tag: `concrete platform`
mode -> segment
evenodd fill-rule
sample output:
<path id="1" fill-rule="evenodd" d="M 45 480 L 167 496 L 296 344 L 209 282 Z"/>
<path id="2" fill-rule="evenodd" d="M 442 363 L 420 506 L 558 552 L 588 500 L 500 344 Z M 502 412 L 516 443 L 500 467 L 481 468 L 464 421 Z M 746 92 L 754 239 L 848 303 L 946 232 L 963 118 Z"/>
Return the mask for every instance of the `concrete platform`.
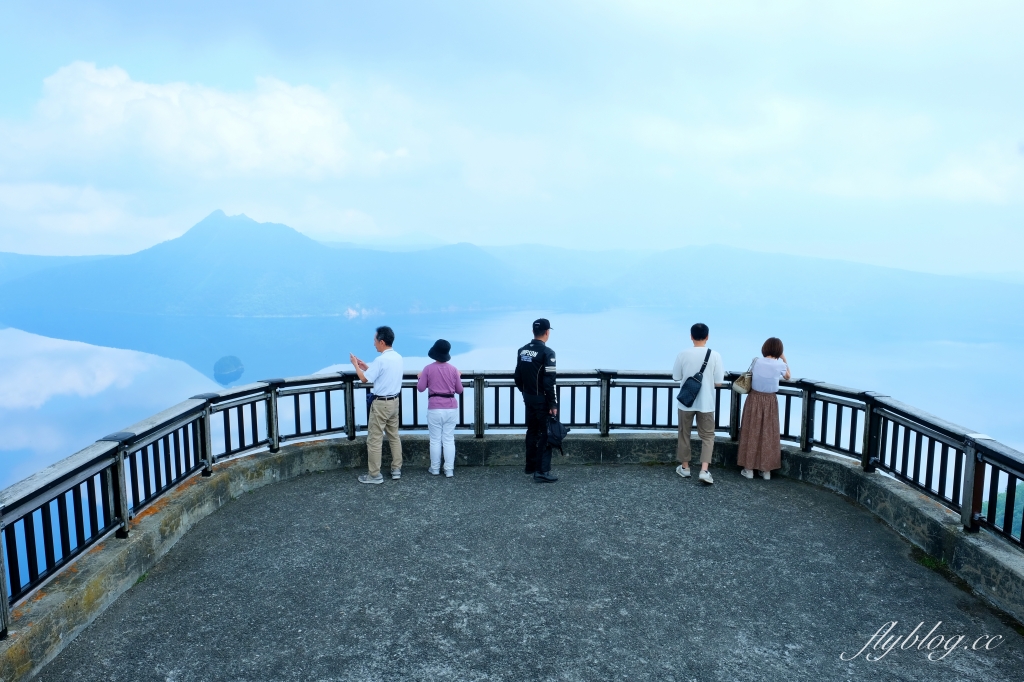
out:
<path id="1" fill-rule="evenodd" d="M 715 469 L 714 487 L 679 478 L 670 465 L 562 466 L 560 483 L 538 486 L 514 467 L 460 467 L 454 480 L 429 476 L 423 468 L 408 468 L 402 480 L 372 487 L 355 483 L 356 471 L 343 469 L 305 475 L 245 493 L 197 523 L 141 581 L 116 600 L 38 675 L 39 680 L 532 680 L 658 679 L 663 680 L 1019 680 L 1024 669 L 1024 638 L 983 603 L 914 559 L 910 544 L 868 511 L 837 494 L 792 479 L 745 480 L 732 469 Z M 929 660 L 925 647 L 896 648 L 876 662 L 855 655 L 889 621 L 899 622 L 888 635 L 927 634 L 932 646 L 958 645 L 941 660 Z"/>

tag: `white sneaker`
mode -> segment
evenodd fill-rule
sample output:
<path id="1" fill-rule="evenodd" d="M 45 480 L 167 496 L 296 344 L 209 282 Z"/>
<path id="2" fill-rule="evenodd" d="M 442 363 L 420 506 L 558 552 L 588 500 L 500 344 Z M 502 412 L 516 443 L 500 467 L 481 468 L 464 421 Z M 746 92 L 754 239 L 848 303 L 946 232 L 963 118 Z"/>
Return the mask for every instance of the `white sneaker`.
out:
<path id="1" fill-rule="evenodd" d="M 445 477 L 450 478 L 454 477 L 454 471 L 452 470 L 447 470 L 447 469 L 444 471 Z"/>
<path id="2" fill-rule="evenodd" d="M 393 469 L 391 472 L 391 478 L 394 480 L 399 480 L 401 477 L 401 470 L 399 469 Z"/>
<path id="3" fill-rule="evenodd" d="M 678 465 L 676 469 L 676 473 L 680 476 L 684 478 L 690 478 L 691 474 L 689 468 L 685 468 L 681 465 Z"/>
<path id="4" fill-rule="evenodd" d="M 746 478 L 749 479 L 753 479 L 753 472 L 751 469 L 743 468 L 741 471 L 741 475 Z"/>
<path id="5" fill-rule="evenodd" d="M 770 472 L 768 471 L 762 471 L 761 473 L 761 477 L 765 480 L 770 480 L 771 476 Z"/>
<path id="6" fill-rule="evenodd" d="M 698 477 L 700 481 L 706 484 L 713 484 L 713 479 L 709 471 L 701 471 Z"/>
<path id="7" fill-rule="evenodd" d="M 435 476 L 439 475 L 439 470 L 431 468 L 428 468 L 428 473 Z"/>

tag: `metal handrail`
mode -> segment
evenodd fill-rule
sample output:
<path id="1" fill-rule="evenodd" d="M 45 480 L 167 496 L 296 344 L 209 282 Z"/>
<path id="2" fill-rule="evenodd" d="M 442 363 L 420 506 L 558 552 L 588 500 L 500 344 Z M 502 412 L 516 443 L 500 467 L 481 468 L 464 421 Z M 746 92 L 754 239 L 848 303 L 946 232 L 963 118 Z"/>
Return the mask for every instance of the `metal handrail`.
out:
<path id="1" fill-rule="evenodd" d="M 131 519 L 144 507 L 195 474 L 209 476 L 218 460 L 266 449 L 277 452 L 282 442 L 342 434 L 352 441 L 366 425 L 364 402 L 355 396 L 372 390 L 352 372 L 332 373 L 267 380 L 192 398 L 108 436 L 0 492 L 0 585 L 12 584 L 10 593 L 0 601 L 0 636 L 6 636 L 11 606 L 27 597 L 111 532 L 127 538 Z M 1024 479 L 1024 453 L 884 395 L 806 379 L 780 381 L 780 435 L 784 440 L 797 441 L 804 452 L 817 448 L 859 460 L 865 473 L 880 469 L 959 512 L 964 529 L 973 532 L 984 526 L 1022 548 L 1016 504 L 1016 484 Z M 617 430 L 676 430 L 674 393 L 678 384 L 668 372 L 599 370 L 558 371 L 561 418 L 576 429 L 591 429 L 604 437 Z M 483 439 L 486 430 L 525 427 L 525 417 L 517 421 L 513 371 L 463 371 L 458 426 Z M 715 429 L 738 441 L 744 397 L 729 388 L 740 373 L 730 372 L 715 390 Z M 426 429 L 414 373 L 404 373 L 400 406 L 401 430 Z M 799 432 L 792 429 L 799 408 Z"/>

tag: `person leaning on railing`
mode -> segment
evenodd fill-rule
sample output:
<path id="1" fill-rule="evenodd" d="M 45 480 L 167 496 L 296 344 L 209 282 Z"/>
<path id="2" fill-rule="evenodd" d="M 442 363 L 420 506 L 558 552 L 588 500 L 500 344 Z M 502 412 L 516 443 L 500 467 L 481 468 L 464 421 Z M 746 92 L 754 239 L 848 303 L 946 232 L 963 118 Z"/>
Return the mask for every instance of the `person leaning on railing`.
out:
<path id="1" fill-rule="evenodd" d="M 454 431 L 458 421 L 458 402 L 455 396 L 463 393 L 461 375 L 457 368 L 449 364 L 451 346 L 449 342 L 443 339 L 438 339 L 428 352 L 428 356 L 435 361 L 424 368 L 418 376 L 417 391 L 428 391 L 428 419 L 430 466 L 428 472 L 433 475 L 439 475 L 441 466 L 442 452 L 444 473 L 447 478 L 454 477 L 455 453 Z"/>
<path id="2" fill-rule="evenodd" d="M 745 401 L 741 423 L 738 456 L 738 465 L 742 467 L 741 473 L 745 478 L 753 479 L 755 470 L 760 471 L 764 480 L 770 480 L 770 471 L 781 467 L 781 445 L 777 395 L 780 379 L 789 380 L 791 373 L 784 352 L 782 340 L 772 337 L 765 341 L 761 349 L 762 357 L 754 359 L 751 366 L 751 390 Z"/>

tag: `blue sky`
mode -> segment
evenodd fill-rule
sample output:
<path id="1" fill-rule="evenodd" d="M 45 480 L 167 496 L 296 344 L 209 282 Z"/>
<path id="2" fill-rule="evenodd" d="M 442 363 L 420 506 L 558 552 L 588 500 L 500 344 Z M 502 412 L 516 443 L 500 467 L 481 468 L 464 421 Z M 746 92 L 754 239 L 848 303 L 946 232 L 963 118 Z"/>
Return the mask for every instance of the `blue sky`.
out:
<path id="1" fill-rule="evenodd" d="M 536 243 L 593 248 L 658 248 L 711 243 L 944 272 L 1024 272 L 1024 39 L 1024 4 L 1017 2 L 679 2 L 595 0 L 492 2 L 180 2 L 148 7 L 150 3 L 6 1 L 0 17 L 0 250 L 44 254 L 126 253 L 175 236 L 215 209 L 285 223 L 318 239 L 370 243 Z"/>

